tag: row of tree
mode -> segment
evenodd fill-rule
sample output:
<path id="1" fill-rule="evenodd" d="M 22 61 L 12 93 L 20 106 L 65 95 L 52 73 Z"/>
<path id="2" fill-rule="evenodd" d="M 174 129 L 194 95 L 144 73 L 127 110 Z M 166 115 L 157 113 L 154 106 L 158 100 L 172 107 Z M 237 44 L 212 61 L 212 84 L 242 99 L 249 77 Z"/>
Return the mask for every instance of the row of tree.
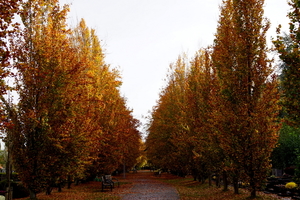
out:
<path id="1" fill-rule="evenodd" d="M 300 5 L 298 0 L 290 0 L 289 3 L 292 7 L 289 16 L 291 20 L 290 27 L 290 34 L 285 37 L 279 36 L 273 43 L 285 65 L 283 71 L 284 77 L 281 81 L 277 76 L 272 62 L 268 57 L 269 50 L 266 44 L 266 34 L 270 24 L 263 16 L 263 0 L 223 0 L 221 7 L 221 12 L 213 46 L 208 48 L 199 50 L 190 62 L 185 56 L 179 57 L 177 61 L 170 66 L 167 85 L 161 92 L 159 100 L 153 110 L 148 130 L 147 145 L 147 155 L 153 165 L 164 168 L 173 170 L 182 174 L 191 173 L 202 181 L 213 173 L 222 174 L 224 182 L 224 189 L 227 190 L 228 180 L 232 182 L 236 193 L 238 193 L 238 181 L 248 183 L 252 198 L 256 196 L 257 189 L 261 187 L 271 169 L 271 164 L 270 156 L 277 143 L 281 125 L 279 115 L 283 104 L 286 119 L 299 127 L 299 74 L 299 55 L 300 33 L 299 29 Z M 282 91 L 282 98 L 279 97 Z"/>
<path id="2" fill-rule="evenodd" d="M 121 84 L 119 72 L 105 63 L 105 57 L 99 41 L 94 30 L 88 28 L 83 20 L 73 29 L 68 28 L 66 21 L 68 6 L 61 7 L 58 0 L 31 0 L 25 1 L 9 0 L 1 3 L 1 11 L 3 6 L 7 7 L 6 12 L 1 12 L 1 24 L 7 31 L 1 33 L 1 90 L 2 110 L 1 125 L 7 134 L 5 141 L 9 148 L 15 170 L 19 173 L 20 179 L 31 192 L 31 198 L 35 198 L 35 194 L 47 188 L 49 193 L 52 185 L 68 180 L 77 179 L 87 176 L 92 177 L 102 173 L 109 174 L 118 169 L 123 169 L 123 165 L 129 167 L 133 167 L 139 154 L 141 139 L 140 132 L 138 131 L 139 121 L 133 118 L 131 110 L 126 107 L 126 99 L 120 95 L 119 88 Z M 4 96 L 10 89 L 15 89 L 19 97 L 18 103 L 14 104 Z M 4 76 L 14 80 L 14 85 L 9 87 L 5 82 Z M 14 24 L 12 19 L 18 15 L 23 24 Z"/>

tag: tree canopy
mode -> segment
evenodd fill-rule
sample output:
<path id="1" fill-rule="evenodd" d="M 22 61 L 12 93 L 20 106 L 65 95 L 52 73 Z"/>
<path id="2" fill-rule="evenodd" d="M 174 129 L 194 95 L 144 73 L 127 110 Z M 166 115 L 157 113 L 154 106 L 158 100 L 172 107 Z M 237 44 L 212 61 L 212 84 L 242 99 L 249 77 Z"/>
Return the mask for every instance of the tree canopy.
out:
<path id="1" fill-rule="evenodd" d="M 134 117 L 125 97 L 121 95 L 120 88 L 122 81 L 120 71 L 105 62 L 105 52 L 95 30 L 88 27 L 83 18 L 74 28 L 67 25 L 68 4 L 61 6 L 58 0 L 9 0 L 0 3 L 2 11 L 0 15 L 0 101 L 0 127 L 6 134 L 5 140 L 13 157 L 13 164 L 23 184 L 30 190 L 31 198 L 35 198 L 37 193 L 46 190 L 50 195 L 52 185 L 83 178 L 92 178 L 101 174 L 110 174 L 116 171 L 128 170 L 137 164 L 142 151 L 145 151 L 149 163 L 158 168 L 168 169 L 182 176 L 191 173 L 195 180 L 203 181 L 214 173 L 217 176 L 223 175 L 225 191 L 227 187 L 227 179 L 232 182 L 238 194 L 238 180 L 249 183 L 252 197 L 256 197 L 256 191 L 263 183 L 271 167 L 271 157 L 273 165 L 281 168 L 297 163 L 299 114 L 299 65 L 299 0 L 292 0 L 288 2 L 292 9 L 288 15 L 290 19 L 289 34 L 281 35 L 279 26 L 277 39 L 273 43 L 283 63 L 281 81 L 275 72 L 274 63 L 268 56 L 269 51 L 266 41 L 266 34 L 271 24 L 264 16 L 264 0 L 223 0 L 220 9 L 220 14 L 215 36 L 212 46 L 199 49 L 190 60 L 186 54 L 181 55 L 170 65 L 166 80 L 166 86 L 161 90 L 157 104 L 153 109 L 149 118 L 147 129 L 148 134 L 144 147 L 139 130 L 140 122 Z M 6 96 L 9 90 L 14 90 L 18 95 L 18 101 L 12 103 Z M 279 114 L 282 105 L 286 123 L 281 129 Z M 14 22 L 16 15 L 20 17 L 20 24 Z M 14 83 L 8 85 L 7 78 Z M 282 161 L 282 157 L 290 157 Z"/>
<path id="2" fill-rule="evenodd" d="M 300 109 L 299 103 L 300 95 L 300 86 L 299 57 L 299 50 L 300 36 L 299 23 L 300 15 L 299 11 L 300 5 L 298 0 L 289 0 L 288 3 L 290 5 L 291 9 L 287 16 L 288 16 L 290 20 L 289 27 L 289 33 L 279 35 L 281 32 L 281 26 L 278 27 L 277 32 L 278 35 L 276 40 L 273 41 L 275 47 L 279 54 L 280 59 L 283 61 L 284 65 L 282 73 L 283 74 L 281 84 L 283 91 L 282 99 L 282 103 L 284 107 L 284 111 L 287 113 L 286 118 L 289 122 L 295 126 L 299 127 L 300 121 L 300 115 L 299 117 Z"/>
<path id="3" fill-rule="evenodd" d="M 149 158 L 162 167 L 172 167 L 172 169 L 179 169 L 185 173 L 196 173 L 208 176 L 210 171 L 218 172 L 222 171 L 229 173 L 235 186 L 235 192 L 238 193 L 237 184 L 240 179 L 250 184 L 251 196 L 255 198 L 257 188 L 262 184 L 270 168 L 270 155 L 277 142 L 279 129 L 278 114 L 280 109 L 279 102 L 278 80 L 271 65 L 271 60 L 267 59 L 266 33 L 269 27 L 269 22 L 263 18 L 263 0 L 237 1 L 228 0 L 223 2 L 219 21 L 213 47 L 209 50 L 201 49 L 194 59 L 188 65 L 186 60 L 179 58 L 173 66 L 167 86 L 162 90 L 158 104 L 153 111 L 149 127 L 149 134 L 147 139 Z"/>
<path id="4" fill-rule="evenodd" d="M 20 3 L 19 14 L 22 20 L 22 26 L 18 27 L 19 35 L 3 35 L 12 41 L 6 55 L 11 52 L 12 63 L 3 60 L 3 69 L 14 68 L 15 91 L 19 94 L 19 102 L 15 105 L 8 104 L 2 94 L 2 100 L 13 124 L 12 128 L 7 131 L 7 137 L 13 148 L 11 148 L 15 168 L 18 172 L 23 184 L 30 190 L 31 198 L 35 198 L 36 193 L 46 189 L 50 195 L 52 184 L 58 184 L 67 180 L 91 177 L 104 173 L 110 174 L 126 161 L 128 169 L 134 166 L 139 155 L 141 140 L 141 136 L 138 130 L 139 122 L 132 116 L 132 112 L 126 105 L 126 99 L 120 95 L 119 87 L 122 83 L 119 72 L 105 63 L 105 56 L 95 30 L 88 28 L 82 19 L 75 28 L 69 28 L 66 22 L 67 14 L 69 10 L 67 5 L 61 7 L 58 0 L 47 1 L 43 0 L 28 0 Z M 12 4 L 10 18 L 15 13 L 16 5 Z M 9 18 L 6 23 L 10 23 Z"/>

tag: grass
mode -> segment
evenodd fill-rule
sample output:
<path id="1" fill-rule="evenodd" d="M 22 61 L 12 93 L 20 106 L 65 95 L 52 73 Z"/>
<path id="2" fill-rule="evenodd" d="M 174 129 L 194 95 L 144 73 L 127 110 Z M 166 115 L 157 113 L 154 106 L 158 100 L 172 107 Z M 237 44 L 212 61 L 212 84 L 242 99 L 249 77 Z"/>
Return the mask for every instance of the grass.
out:
<path id="1" fill-rule="evenodd" d="M 177 190 L 180 196 L 180 200 L 194 200 L 198 199 L 205 200 L 249 200 L 250 193 L 246 190 L 240 189 L 240 194 L 234 194 L 233 190 L 230 187 L 230 190 L 225 192 L 222 189 L 215 186 L 209 186 L 207 182 L 203 184 L 199 182 L 195 181 L 194 182 L 192 178 L 181 178 L 177 177 L 179 178 L 171 178 L 173 179 L 164 178 L 163 181 L 174 186 Z M 259 192 L 257 198 L 255 199 L 264 200 L 277 200 L 279 199 L 275 196 L 269 195 Z"/>

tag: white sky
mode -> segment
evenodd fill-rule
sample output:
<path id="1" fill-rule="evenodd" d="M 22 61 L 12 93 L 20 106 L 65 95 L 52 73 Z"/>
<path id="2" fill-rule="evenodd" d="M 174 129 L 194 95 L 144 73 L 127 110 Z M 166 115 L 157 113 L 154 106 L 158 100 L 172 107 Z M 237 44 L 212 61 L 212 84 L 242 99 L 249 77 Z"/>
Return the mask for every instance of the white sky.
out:
<path id="1" fill-rule="evenodd" d="M 198 49 L 212 44 L 219 17 L 219 6 L 223 0 L 60 0 L 61 4 L 67 3 L 72 5 L 70 7 L 69 22 L 71 26 L 75 26 L 80 19 L 84 18 L 88 26 L 95 29 L 105 51 L 106 57 L 106 63 L 110 64 L 114 67 L 119 67 L 122 75 L 123 85 L 121 89 L 122 94 L 127 98 L 127 104 L 129 108 L 133 109 L 133 116 L 143 122 L 147 121 L 141 116 L 147 116 L 149 112 L 156 103 L 160 91 L 163 86 L 169 64 L 176 61 L 177 57 L 183 52 L 187 53 L 189 57 L 192 57 Z M 288 20 L 286 17 L 289 8 L 287 4 L 287 0 L 265 0 L 265 16 L 270 19 L 272 25 L 267 39 L 271 41 L 271 35 L 276 36 L 276 27 L 281 23 L 286 31 L 287 29 Z"/>

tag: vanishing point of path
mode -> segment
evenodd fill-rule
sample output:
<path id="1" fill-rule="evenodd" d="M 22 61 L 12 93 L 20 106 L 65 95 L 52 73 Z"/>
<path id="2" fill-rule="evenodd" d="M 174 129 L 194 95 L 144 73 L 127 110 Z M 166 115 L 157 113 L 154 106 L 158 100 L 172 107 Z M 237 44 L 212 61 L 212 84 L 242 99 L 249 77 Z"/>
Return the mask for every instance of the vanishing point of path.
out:
<path id="1" fill-rule="evenodd" d="M 122 200 L 178 200 L 180 199 L 176 189 L 172 186 L 157 179 L 160 179 L 157 177 L 155 177 L 153 172 L 148 171 L 144 170 L 146 171 L 138 171 L 137 173 L 133 174 L 126 174 L 126 181 L 131 182 L 132 182 L 132 187 L 128 189 L 127 193 L 120 194 Z"/>

